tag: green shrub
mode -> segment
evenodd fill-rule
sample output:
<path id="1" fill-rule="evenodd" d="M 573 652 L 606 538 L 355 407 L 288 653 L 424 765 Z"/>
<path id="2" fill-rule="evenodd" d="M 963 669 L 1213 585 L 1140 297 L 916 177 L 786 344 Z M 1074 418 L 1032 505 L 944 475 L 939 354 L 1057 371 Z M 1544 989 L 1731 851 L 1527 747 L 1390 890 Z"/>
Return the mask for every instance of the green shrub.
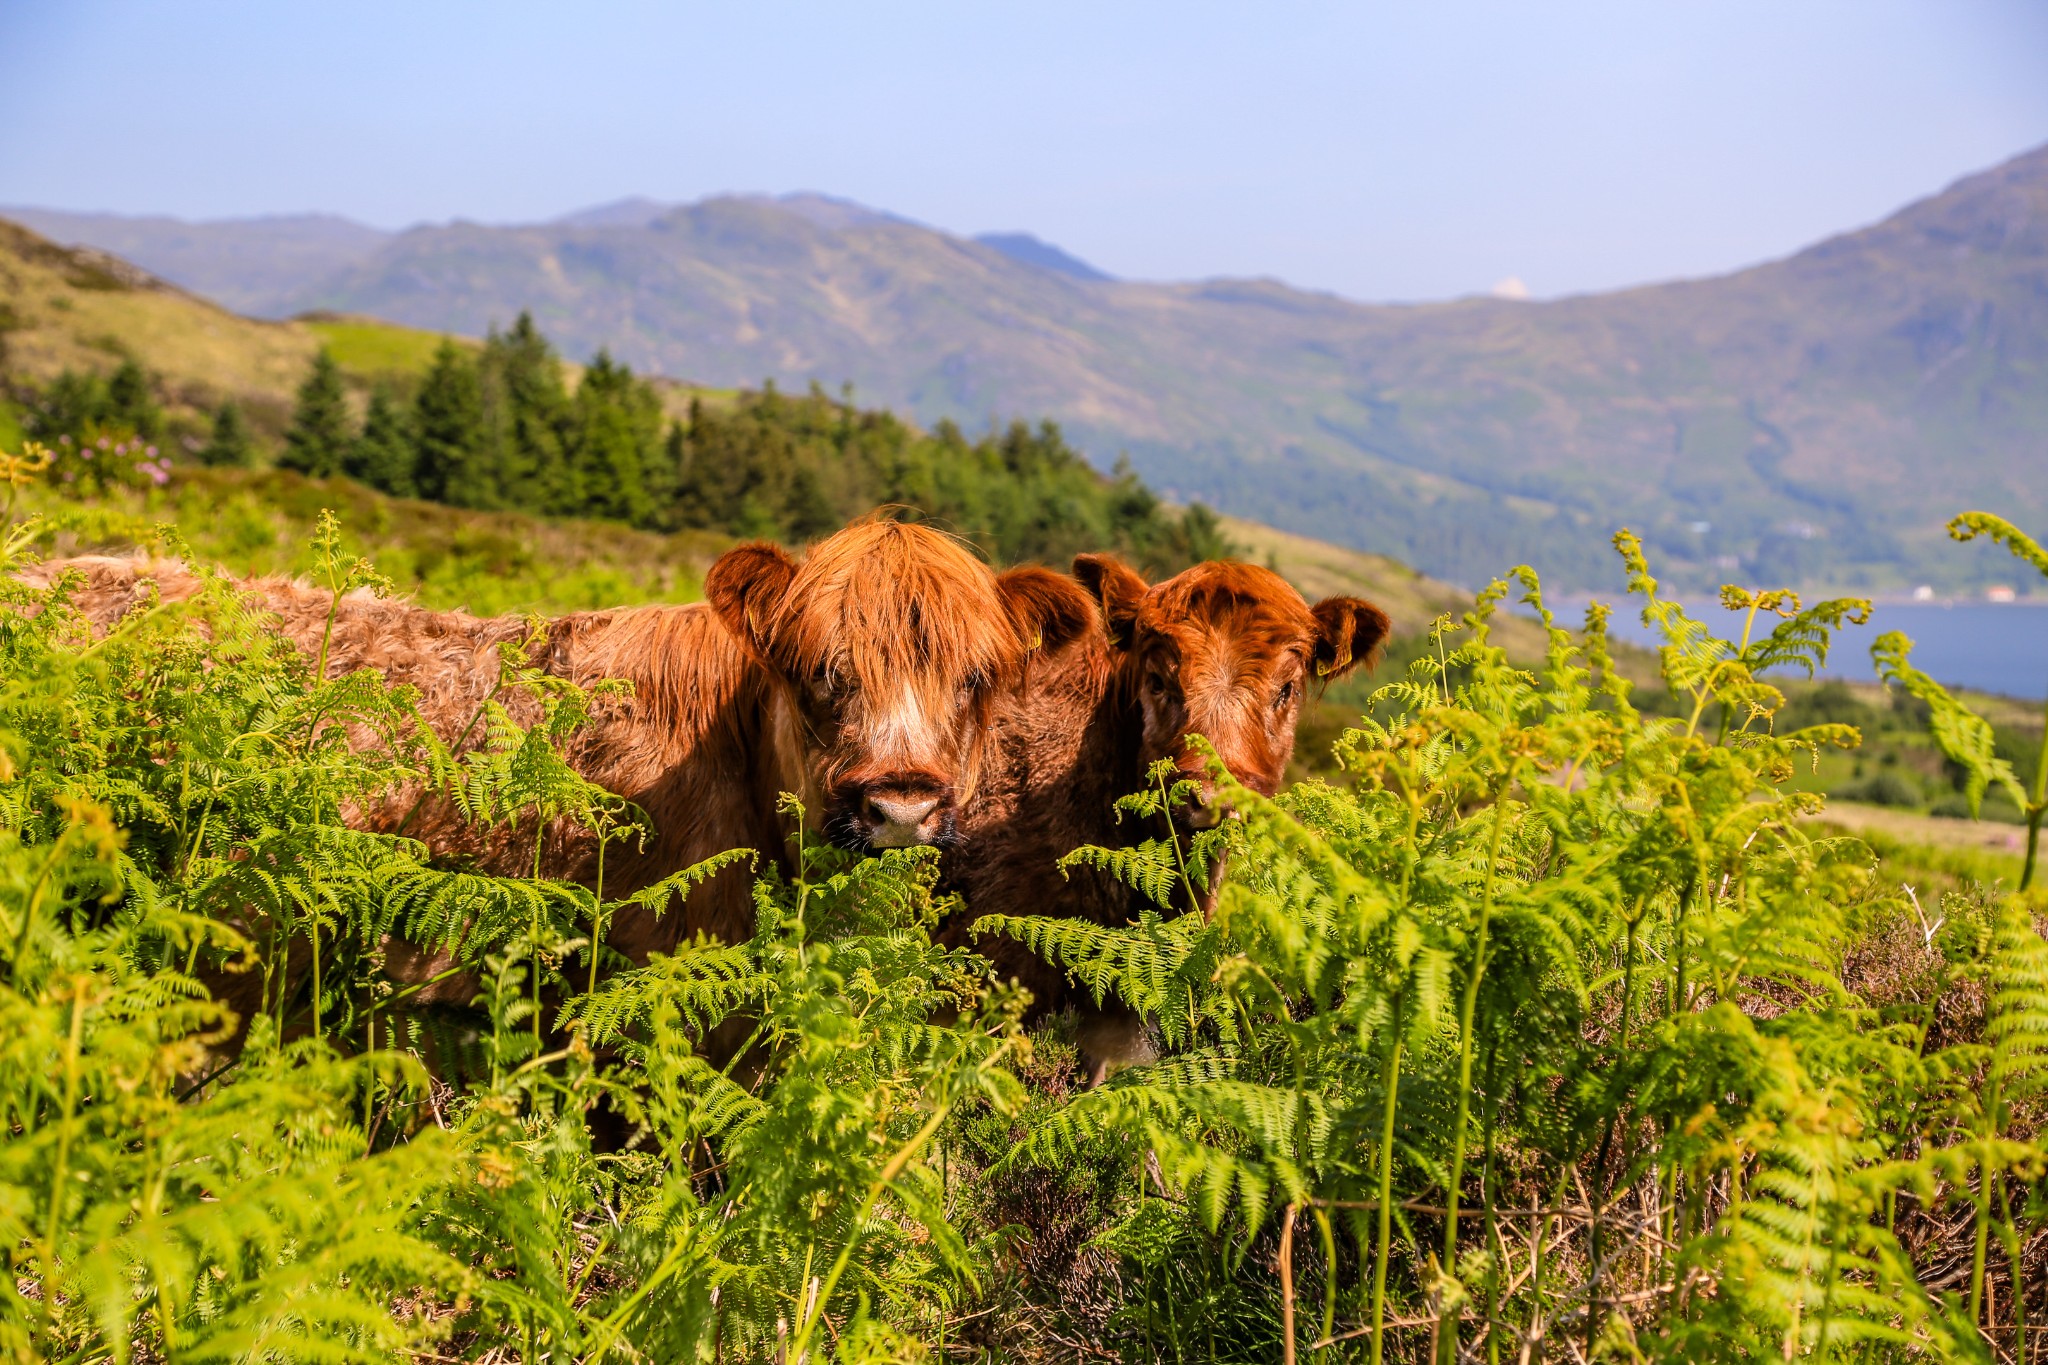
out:
<path id="1" fill-rule="evenodd" d="M 1910 808 L 1920 806 L 1926 798 L 1920 786 L 1894 769 L 1885 768 L 1860 781 L 1851 783 L 1838 789 L 1835 795 L 1844 800 L 1865 802 L 1883 806 Z"/>

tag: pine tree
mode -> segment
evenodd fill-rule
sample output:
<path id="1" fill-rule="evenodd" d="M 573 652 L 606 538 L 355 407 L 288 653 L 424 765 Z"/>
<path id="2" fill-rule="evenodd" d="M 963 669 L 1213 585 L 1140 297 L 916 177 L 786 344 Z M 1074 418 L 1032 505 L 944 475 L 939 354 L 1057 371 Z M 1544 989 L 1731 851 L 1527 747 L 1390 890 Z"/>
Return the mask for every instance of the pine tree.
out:
<path id="1" fill-rule="evenodd" d="M 312 370 L 298 391 L 297 403 L 278 466 L 316 477 L 329 477 L 341 471 L 353 436 L 341 374 L 329 351 L 323 347 L 314 360 Z"/>
<path id="2" fill-rule="evenodd" d="M 132 359 L 125 359 L 107 381 L 105 413 L 101 417 L 103 424 L 123 428 L 141 437 L 152 439 L 161 433 L 161 414 L 153 395 L 150 380 L 139 364 Z"/>
<path id="3" fill-rule="evenodd" d="M 800 541 L 815 539 L 829 534 L 840 526 L 844 520 L 830 502 L 817 471 L 809 466 L 799 466 L 793 473 L 784 502 L 783 521 L 789 539 Z"/>
<path id="4" fill-rule="evenodd" d="M 650 529 L 675 530 L 680 524 L 680 500 L 688 457 L 688 441 L 686 429 L 681 421 L 670 420 L 660 454 L 645 471 L 646 487 L 655 511 L 649 523 Z"/>
<path id="5" fill-rule="evenodd" d="M 222 402 L 213 415 L 210 441 L 197 452 L 197 459 L 203 464 L 216 467 L 247 468 L 254 464 L 254 447 L 239 405 L 232 398 Z"/>
<path id="6" fill-rule="evenodd" d="M 707 447 L 718 428 L 708 423 L 702 399 L 695 396 L 690 398 L 687 423 L 678 423 L 671 433 L 670 448 L 674 487 L 669 516 L 675 526 L 707 528 L 724 524 L 729 505 L 719 467 Z"/>
<path id="7" fill-rule="evenodd" d="M 105 382 L 96 374 L 66 369 L 33 399 L 27 417 L 28 434 L 51 443 L 65 436 L 81 439 L 93 434 L 103 420 L 107 405 Z"/>
<path id="8" fill-rule="evenodd" d="M 372 393 L 362 433 L 350 446 L 341 471 L 348 476 L 393 496 L 410 497 L 417 495 L 415 468 L 417 454 L 406 412 L 392 399 L 387 389 L 381 386 Z"/>
<path id="9" fill-rule="evenodd" d="M 567 453 L 574 421 L 571 402 L 563 381 L 561 362 L 528 313 L 522 312 L 509 332 L 490 334 L 479 361 L 490 469 L 495 483 L 494 505 L 572 514 L 582 511 L 582 493 Z"/>
<path id="10" fill-rule="evenodd" d="M 627 367 L 617 364 L 602 350 L 585 372 L 576 395 L 577 431 L 575 467 L 582 495 L 578 503 L 583 514 L 607 517 L 642 525 L 651 523 L 655 509 L 647 488 L 646 470 L 660 462 L 661 418 L 658 396 Z"/>
<path id="11" fill-rule="evenodd" d="M 417 459 L 414 467 L 418 496 L 461 506 L 485 506 L 494 491 L 486 469 L 480 467 L 486 459 L 484 414 L 478 369 L 452 341 L 443 341 L 413 405 Z"/>

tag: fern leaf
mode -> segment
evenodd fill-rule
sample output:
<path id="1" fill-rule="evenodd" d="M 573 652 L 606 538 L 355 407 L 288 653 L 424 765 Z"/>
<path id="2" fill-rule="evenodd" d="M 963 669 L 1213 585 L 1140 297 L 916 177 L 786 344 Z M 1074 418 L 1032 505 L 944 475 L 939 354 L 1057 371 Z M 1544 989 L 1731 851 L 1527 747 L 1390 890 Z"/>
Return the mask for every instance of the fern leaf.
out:
<path id="1" fill-rule="evenodd" d="M 1900 632 L 1887 632 L 1872 645 L 1872 657 L 1882 678 L 1897 684 L 1930 707 L 1930 731 L 1943 752 L 1966 771 L 1966 796 L 1973 819 L 1978 813 L 1984 793 L 1994 783 L 2007 792 L 2023 811 L 2028 806 L 2027 796 L 2009 762 L 1998 756 L 1992 727 L 1909 661 L 1911 641 Z"/>

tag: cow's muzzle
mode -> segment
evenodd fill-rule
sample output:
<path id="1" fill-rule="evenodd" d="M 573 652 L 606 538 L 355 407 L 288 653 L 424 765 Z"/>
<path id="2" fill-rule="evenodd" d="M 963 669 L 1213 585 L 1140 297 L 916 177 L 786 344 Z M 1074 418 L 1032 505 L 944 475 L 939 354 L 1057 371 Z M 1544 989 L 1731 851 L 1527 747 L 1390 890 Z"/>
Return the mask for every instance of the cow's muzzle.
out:
<path id="1" fill-rule="evenodd" d="M 843 844 L 869 850 L 949 843 L 954 834 L 955 808 L 950 790 L 941 784 L 920 778 L 900 781 L 868 783 L 842 791 L 838 803 L 840 810 L 835 832 Z"/>

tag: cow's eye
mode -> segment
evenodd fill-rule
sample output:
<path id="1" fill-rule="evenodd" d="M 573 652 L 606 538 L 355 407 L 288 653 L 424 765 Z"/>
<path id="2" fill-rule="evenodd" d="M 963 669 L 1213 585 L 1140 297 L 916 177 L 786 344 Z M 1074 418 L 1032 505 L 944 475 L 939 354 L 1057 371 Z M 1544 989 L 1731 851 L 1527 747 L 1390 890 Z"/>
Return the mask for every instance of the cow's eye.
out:
<path id="1" fill-rule="evenodd" d="M 1282 684 L 1275 697 L 1274 706 L 1276 710 L 1285 709 L 1293 699 L 1295 694 L 1295 683 L 1292 679 Z"/>

